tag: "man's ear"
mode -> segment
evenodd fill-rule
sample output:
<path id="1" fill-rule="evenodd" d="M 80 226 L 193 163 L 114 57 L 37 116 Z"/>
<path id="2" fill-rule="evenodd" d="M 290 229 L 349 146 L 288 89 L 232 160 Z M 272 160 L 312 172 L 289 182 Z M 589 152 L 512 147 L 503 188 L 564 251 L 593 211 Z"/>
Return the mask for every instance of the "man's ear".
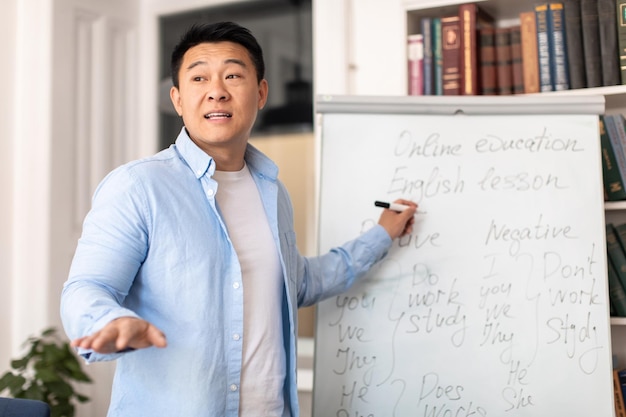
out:
<path id="1" fill-rule="evenodd" d="M 267 101 L 268 97 L 268 84 L 266 79 L 263 79 L 259 84 L 259 95 L 258 106 L 257 106 L 259 110 L 263 109 Z"/>
<path id="2" fill-rule="evenodd" d="M 177 87 L 173 86 L 172 86 L 170 90 L 170 97 L 175 109 L 179 116 L 182 116 L 182 106 L 180 98 L 180 93 Z"/>

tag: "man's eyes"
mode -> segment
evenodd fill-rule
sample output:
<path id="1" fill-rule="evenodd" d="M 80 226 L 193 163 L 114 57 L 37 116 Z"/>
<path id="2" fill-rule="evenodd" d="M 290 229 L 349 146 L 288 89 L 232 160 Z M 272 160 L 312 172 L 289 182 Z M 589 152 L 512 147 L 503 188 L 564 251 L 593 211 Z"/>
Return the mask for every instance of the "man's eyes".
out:
<path id="1" fill-rule="evenodd" d="M 241 78 L 241 75 L 237 74 L 229 74 L 227 75 L 226 75 L 225 79 L 237 79 Z M 205 81 L 206 79 L 205 77 L 201 76 L 196 76 L 192 78 L 194 82 L 198 82 Z"/>

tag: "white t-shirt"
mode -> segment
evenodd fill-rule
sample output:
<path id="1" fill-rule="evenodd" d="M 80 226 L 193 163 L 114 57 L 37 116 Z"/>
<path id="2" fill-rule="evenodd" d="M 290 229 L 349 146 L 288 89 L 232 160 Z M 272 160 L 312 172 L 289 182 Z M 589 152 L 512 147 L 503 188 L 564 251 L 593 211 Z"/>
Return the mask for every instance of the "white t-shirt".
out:
<path id="1" fill-rule="evenodd" d="M 283 340 L 282 311 L 281 305 L 283 286 L 279 257 L 257 188 L 246 164 L 241 171 L 216 171 L 213 177 L 218 183 L 216 199 L 241 266 L 244 297 L 244 323 L 243 350 L 239 415 L 243 417 L 282 417 L 285 406 L 283 387 L 286 373 L 286 362 Z"/>

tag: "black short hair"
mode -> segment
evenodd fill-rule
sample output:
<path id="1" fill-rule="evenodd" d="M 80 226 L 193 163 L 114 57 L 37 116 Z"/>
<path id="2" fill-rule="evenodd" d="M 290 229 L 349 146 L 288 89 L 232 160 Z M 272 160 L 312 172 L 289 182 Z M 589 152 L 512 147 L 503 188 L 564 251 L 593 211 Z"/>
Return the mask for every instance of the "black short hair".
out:
<path id="1" fill-rule="evenodd" d="M 179 42 L 175 47 L 172 53 L 171 60 L 171 75 L 173 84 L 177 89 L 179 86 L 179 73 L 182 63 L 184 55 L 189 49 L 203 43 L 232 42 L 243 46 L 249 53 L 256 70 L 257 79 L 259 83 L 264 77 L 265 68 L 262 49 L 258 42 L 249 29 L 232 22 L 220 22 L 208 24 L 194 24 L 184 33 Z"/>

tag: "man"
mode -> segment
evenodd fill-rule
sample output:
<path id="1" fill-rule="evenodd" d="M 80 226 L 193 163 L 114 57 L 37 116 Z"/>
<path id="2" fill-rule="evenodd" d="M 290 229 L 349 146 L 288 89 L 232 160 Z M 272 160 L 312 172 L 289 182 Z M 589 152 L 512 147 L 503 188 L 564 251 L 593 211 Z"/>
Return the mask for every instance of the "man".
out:
<path id="1" fill-rule="evenodd" d="M 296 357 L 297 309 L 343 291 L 385 254 L 394 238 L 411 232 L 416 205 L 407 200 L 396 200 L 410 206 L 401 213 L 383 210 L 378 225 L 354 240 L 319 257 L 303 258 L 296 250 L 291 202 L 272 162 L 247 142 L 258 111 L 266 104 L 268 91 L 261 48 L 248 30 L 232 23 L 192 26 L 173 51 L 171 99 L 185 126 L 173 146 L 149 158 L 132 162 L 113 171 L 99 185 L 88 213 L 62 296 L 61 310 L 65 328 L 73 344 L 88 362 L 118 359 L 109 416 L 297 416 Z"/>

